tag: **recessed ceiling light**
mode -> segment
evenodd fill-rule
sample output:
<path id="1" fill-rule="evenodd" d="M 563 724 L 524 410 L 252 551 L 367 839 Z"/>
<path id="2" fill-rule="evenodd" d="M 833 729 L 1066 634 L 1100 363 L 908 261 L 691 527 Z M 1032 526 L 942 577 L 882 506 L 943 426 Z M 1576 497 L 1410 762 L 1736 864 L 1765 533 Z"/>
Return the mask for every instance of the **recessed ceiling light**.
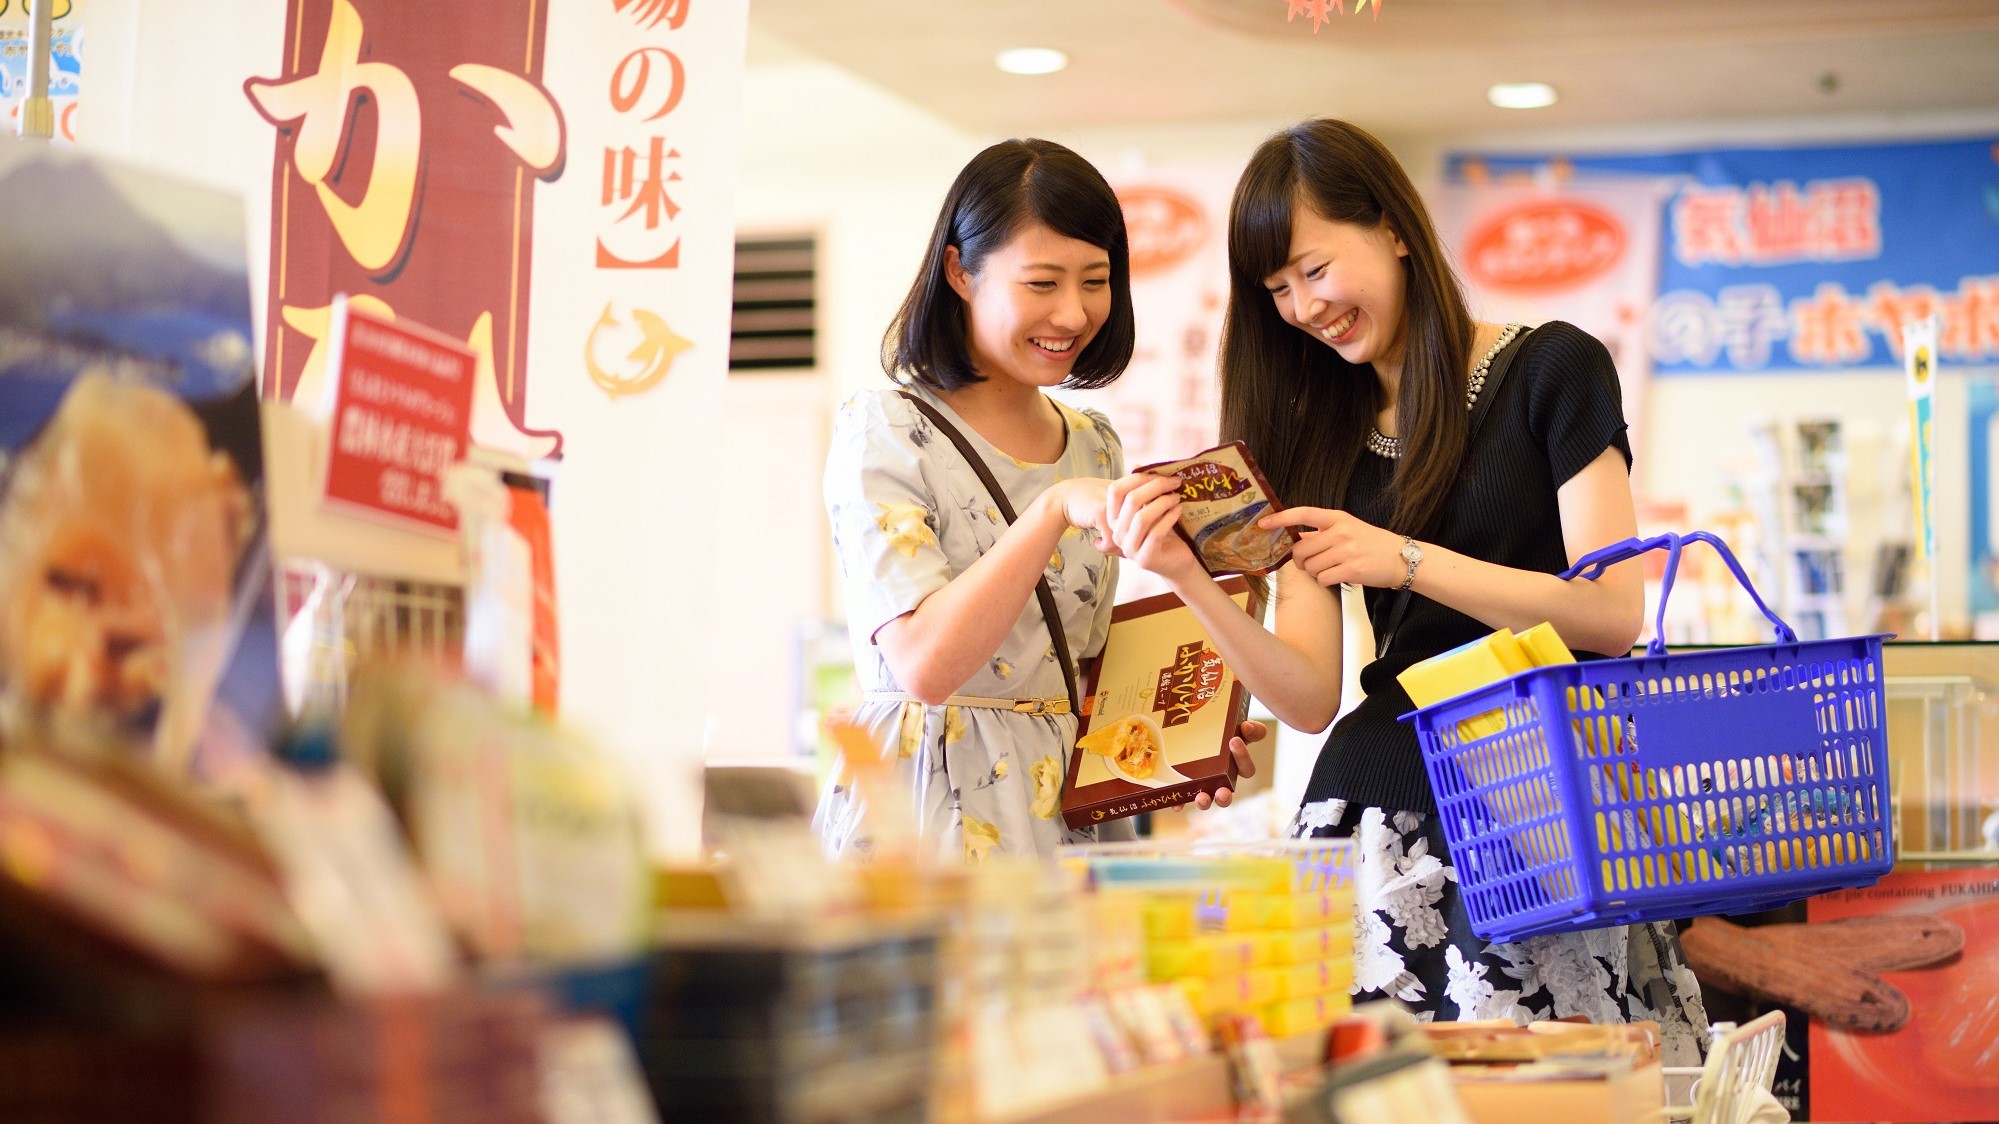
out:
<path id="1" fill-rule="evenodd" d="M 1527 83 L 1503 83 L 1490 86 L 1487 96 L 1493 106 L 1508 109 L 1535 109 L 1549 106 L 1557 102 L 1558 96 L 1553 87 L 1544 83 L 1531 82 Z"/>
<path id="2" fill-rule="evenodd" d="M 1009 49 L 999 52 L 996 58 L 997 67 L 1007 73 L 1023 75 L 1039 75 L 1057 72 L 1067 67 L 1069 57 L 1063 52 L 1052 48 L 1029 47 Z"/>

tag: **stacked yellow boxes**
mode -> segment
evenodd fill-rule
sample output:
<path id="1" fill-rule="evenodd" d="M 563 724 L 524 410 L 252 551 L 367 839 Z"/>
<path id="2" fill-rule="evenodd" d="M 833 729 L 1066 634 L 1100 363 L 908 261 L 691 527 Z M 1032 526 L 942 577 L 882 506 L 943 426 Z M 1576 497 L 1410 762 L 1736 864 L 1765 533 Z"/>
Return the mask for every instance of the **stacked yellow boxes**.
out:
<path id="1" fill-rule="evenodd" d="M 1234 1016 L 1254 1016 L 1273 1037 L 1295 1035 L 1326 1026 L 1348 1010 L 1353 976 L 1353 900 L 1349 845 L 1344 841 L 1316 841 L 1260 847 L 1253 852 L 1195 856 L 1160 856 L 1095 863 L 1099 887 L 1118 886 L 1143 894 L 1146 970 L 1150 980 L 1178 985 L 1208 1023 Z"/>
<path id="2" fill-rule="evenodd" d="M 1460 745 L 1490 738 L 1492 742 L 1460 751 L 1457 763 L 1469 781 L 1483 790 L 1482 799 L 1498 823 L 1514 835 L 1512 842 L 1531 868 L 1554 868 L 1540 877 L 1544 887 L 1558 899 L 1571 893 L 1560 866 L 1571 857 L 1571 845 L 1560 822 L 1547 823 L 1559 806 L 1544 754 L 1530 748 L 1539 729 L 1509 730 L 1507 712 L 1496 708 L 1457 722 L 1455 732 Z M 1397 677 L 1417 707 L 1428 707 L 1536 668 L 1575 663 L 1574 656 L 1550 624 L 1543 623 L 1517 635 L 1503 628 L 1487 636 L 1421 662 L 1401 672 Z M 1622 738 L 1618 719 L 1599 717 L 1576 721 L 1577 731 L 1588 738 L 1593 757 Z M 1572 710 L 1579 701 L 1575 687 L 1568 690 Z"/>

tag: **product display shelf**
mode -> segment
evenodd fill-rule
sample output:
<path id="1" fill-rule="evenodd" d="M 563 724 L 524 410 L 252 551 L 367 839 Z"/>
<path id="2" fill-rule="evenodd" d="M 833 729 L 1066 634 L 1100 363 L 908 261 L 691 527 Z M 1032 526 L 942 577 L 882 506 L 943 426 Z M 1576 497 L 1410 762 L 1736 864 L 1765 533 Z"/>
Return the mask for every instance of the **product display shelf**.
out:
<path id="1" fill-rule="evenodd" d="M 1025 1113 L 995 1117 L 980 1124 L 1101 1124 L 1108 1121 L 1232 1121 L 1238 1118 L 1231 1063 L 1226 1054 L 1214 1053 L 1170 1065 L 1155 1066 L 1115 1077 L 1105 1090 Z M 1311 1089 L 1317 1083 L 1311 1079 L 1320 1071 L 1326 1033 L 1322 1030 L 1273 1040 L 1289 1088 Z"/>
<path id="2" fill-rule="evenodd" d="M 1353 981 L 1352 852 L 1344 841 L 1285 841 L 1253 845 L 1110 845 L 1083 850 L 1098 893 L 1130 895 L 1142 901 L 1145 966 L 1150 982 L 1178 987 L 1212 1031 L 1228 1018 L 1249 1017 L 1274 1039 L 1325 1028 L 1350 1007 L 1347 992 Z"/>
<path id="3" fill-rule="evenodd" d="M 1999 643 L 1894 642 L 1883 646 L 1898 862 L 1954 865 L 1999 863 Z"/>
<path id="4" fill-rule="evenodd" d="M 1895 858 L 1899 864 L 1952 865 L 1999 865 L 1999 642 L 1894 640 L 1883 644 L 1882 656 L 1887 706 L 1886 726 L 1895 837 Z M 1707 645 L 1672 645 L 1669 653 L 1708 651 Z"/>
<path id="5" fill-rule="evenodd" d="M 937 923 L 925 918 L 816 921 L 811 924 L 671 913 L 665 916 L 641 1015 L 636 1051 L 662 1118 L 793 1122 L 924 1119 L 936 1057 Z"/>

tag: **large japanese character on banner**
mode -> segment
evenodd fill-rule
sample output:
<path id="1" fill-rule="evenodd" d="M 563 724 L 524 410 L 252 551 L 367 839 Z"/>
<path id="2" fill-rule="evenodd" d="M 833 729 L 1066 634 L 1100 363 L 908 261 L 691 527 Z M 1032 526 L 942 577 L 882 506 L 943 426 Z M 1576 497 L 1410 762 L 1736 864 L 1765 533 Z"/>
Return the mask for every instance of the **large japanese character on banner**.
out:
<path id="1" fill-rule="evenodd" d="M 480 3 L 446 35 L 438 35 L 437 7 L 386 0 L 301 0 L 288 15 L 284 75 L 244 83 L 250 102 L 279 132 L 274 170 L 271 290 L 266 327 L 265 395 L 317 407 L 324 399 L 329 310 L 337 292 L 379 315 L 410 320 L 465 340 L 477 356 L 473 441 L 538 457 L 558 452 L 561 437 L 530 425 L 525 364 L 533 197 L 531 178 L 555 179 L 565 166 L 562 112 L 539 80 L 546 6 L 520 2 Z"/>
<path id="2" fill-rule="evenodd" d="M 675 142 L 672 115 L 688 93 L 687 69 L 678 53 L 661 43 L 675 41 L 670 35 L 663 40 L 638 41 L 622 54 L 610 77 L 606 98 L 613 128 L 602 153 L 600 208 L 594 245 L 595 268 L 627 275 L 634 271 L 679 271 L 682 242 L 679 223 L 685 210 L 675 195 L 683 183 L 682 152 Z M 605 304 L 585 339 L 582 362 L 593 383 L 613 399 L 644 393 L 661 385 L 679 356 L 695 345 L 677 332 L 658 309 L 632 302 L 621 315 L 613 300 Z M 674 31 L 684 26 L 691 0 L 611 0 L 616 11 L 629 17 L 639 32 Z"/>
<path id="3" fill-rule="evenodd" d="M 621 225 L 642 215 L 642 238 L 655 243 L 667 240 L 657 253 L 648 252 L 627 257 L 608 247 L 601 235 L 596 244 L 596 264 L 601 269 L 677 268 L 681 241 L 675 236 L 654 234 L 678 217 L 681 209 L 671 196 L 671 186 L 683 179 L 675 167 L 682 154 L 668 144 L 664 132 L 653 132 L 644 138 L 644 153 L 628 145 L 605 148 L 601 202 L 607 207 L 624 203 L 614 221 Z M 612 76 L 610 105 L 620 116 L 636 116 L 647 125 L 660 121 L 678 106 L 685 92 L 685 67 L 673 52 L 661 47 L 647 47 L 632 51 L 621 60 Z"/>

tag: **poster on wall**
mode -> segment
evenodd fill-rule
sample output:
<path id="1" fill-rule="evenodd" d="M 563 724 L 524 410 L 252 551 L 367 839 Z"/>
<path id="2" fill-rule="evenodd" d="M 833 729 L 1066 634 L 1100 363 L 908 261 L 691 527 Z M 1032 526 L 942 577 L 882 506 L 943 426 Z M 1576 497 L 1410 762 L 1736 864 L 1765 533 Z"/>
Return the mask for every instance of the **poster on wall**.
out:
<path id="1" fill-rule="evenodd" d="M 81 60 L 84 44 L 84 11 L 89 0 L 53 0 L 47 94 L 50 100 L 54 121 L 53 141 L 61 145 L 74 145 L 77 139 Z M 12 137 L 19 134 L 21 109 L 29 81 L 31 18 L 28 3 L 0 3 L 0 113 L 5 123 L 0 131 Z"/>
<path id="2" fill-rule="evenodd" d="M 242 203 L 234 196 L 129 166 L 9 138 L 0 140 L 0 214 L 35 213 L 34 223 L 0 222 L 0 458 L 0 743 L 48 728 L 104 731 L 175 772 L 219 773 L 260 749 L 279 717 L 276 628 L 267 554 L 263 459 L 253 365 L 250 289 Z"/>
<path id="3" fill-rule="evenodd" d="M 1740 1023 L 1775 1008 L 1787 1016 L 1786 1045 L 1778 1060 L 1773 1092 L 1796 1120 L 1912 1121 L 1989 1120 L 1999 1099 L 1999 1005 L 1990 983 L 1999 968 L 1999 868 L 1985 866 L 1942 871 L 1893 873 L 1866 887 L 1821 895 L 1765 913 L 1733 918 L 1699 917 L 1680 937 L 1689 964 L 1699 978 L 1710 1020 Z"/>
<path id="4" fill-rule="evenodd" d="M 1941 319 L 1940 359 L 1949 364 L 1999 361 L 1999 224 L 1992 201 L 1999 198 L 1999 136 L 1959 140 L 1814 148 L 1738 148 L 1646 154 L 1454 154 L 1446 158 L 1447 181 L 1536 175 L 1558 166 L 1581 183 L 1596 175 L 1666 177 L 1675 183 L 1662 209 L 1658 295 L 1649 312 L 1647 344 L 1657 375 L 1900 369 L 1902 326 L 1936 313 Z"/>
<path id="5" fill-rule="evenodd" d="M 1229 203 L 1238 169 L 1222 165 L 1164 166 L 1109 176 L 1125 214 L 1131 258 L 1131 284 L 1137 335 L 1133 361 L 1117 382 L 1101 390 L 1063 394 L 1065 400 L 1105 412 L 1122 439 L 1127 467 L 1188 457 L 1217 444 L 1219 401 L 1216 360 L 1228 291 L 1226 228 Z M 1135 566 L 1121 569 L 1117 594 L 1120 603 L 1166 591 L 1163 581 Z"/>
<path id="6" fill-rule="evenodd" d="M 1452 254 L 1474 316 L 1485 322 L 1539 324 L 1558 319 L 1577 325 L 1604 342 L 1620 375 L 1625 413 L 1634 441 L 1643 433 L 1642 416 L 1651 363 L 1646 341 L 1647 315 L 1657 294 L 1659 210 L 1668 188 L 1653 178 L 1557 184 L 1506 181 L 1441 185 L 1432 195 L 1432 211 L 1440 234 Z"/>
<path id="7" fill-rule="evenodd" d="M 1826 895 L 1809 901 L 1807 931 L 1820 931 L 1825 971 L 1841 978 L 1856 972 L 1885 1013 L 1868 1025 L 1855 1025 L 1836 1001 L 1826 1000 L 1827 1011 L 1810 1021 L 1810 1119 L 1823 1120 L 1931 1121 L 1992 1119 L 1999 1102 L 1999 1000 L 1992 981 L 1999 976 L 1999 869 L 1987 867 L 1944 872 L 1891 874 L 1872 887 Z M 1837 980 L 1828 974 L 1824 994 L 1835 995 Z"/>
<path id="8" fill-rule="evenodd" d="M 698 704 L 710 671 L 701 645 L 683 642 L 705 629 L 718 554 L 698 536 L 715 523 L 710 490 L 688 486 L 689 467 L 708 461 L 726 373 L 733 260 L 733 200 L 747 6 L 706 0 L 586 0 L 553 6 L 533 0 L 301 0 L 288 8 L 282 52 L 243 92 L 274 133 L 264 391 L 271 399 L 322 399 L 333 297 L 382 319 L 411 321 L 461 341 L 475 354 L 471 443 L 534 460 L 561 457 L 548 497 L 560 619 L 561 712 L 620 752 L 644 790 L 661 854 L 698 849 L 698 782 L 706 717 Z"/>

